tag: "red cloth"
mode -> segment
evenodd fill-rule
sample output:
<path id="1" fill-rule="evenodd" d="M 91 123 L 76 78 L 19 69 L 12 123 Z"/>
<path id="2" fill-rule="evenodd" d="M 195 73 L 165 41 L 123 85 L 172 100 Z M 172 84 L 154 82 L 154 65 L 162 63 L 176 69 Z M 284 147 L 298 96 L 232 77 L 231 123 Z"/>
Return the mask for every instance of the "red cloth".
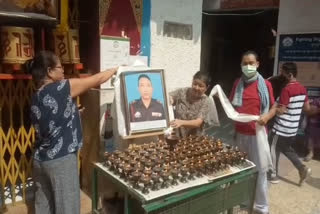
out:
<path id="1" fill-rule="evenodd" d="M 260 112 L 260 108 L 261 102 L 258 89 L 258 81 L 256 81 L 244 87 L 243 96 L 242 106 L 240 107 L 235 107 L 235 110 L 240 113 L 242 113 L 254 115 L 261 115 Z M 256 135 L 255 126 L 255 122 L 245 123 L 235 122 L 235 129 L 238 133 L 246 135 Z M 270 98 L 270 107 L 274 104 L 274 100 L 273 91 L 271 84 L 268 80 L 265 80 L 266 85 L 268 89 Z M 230 97 L 231 102 L 232 102 L 235 92 L 237 86 L 240 80 L 241 79 L 239 79 L 235 81 Z"/>
<path id="2" fill-rule="evenodd" d="M 305 101 L 306 103 L 308 100 L 307 92 L 305 88 L 305 87 L 298 82 L 290 82 L 292 83 L 288 83 L 286 86 L 282 91 L 280 96 L 279 103 L 280 105 L 284 105 L 286 106 L 289 104 L 291 96 L 292 97 L 298 96 L 300 95 L 304 95 L 306 96 Z"/>
<path id="3" fill-rule="evenodd" d="M 136 55 L 140 50 L 140 35 L 134 14 L 134 11 L 131 5 L 130 0 L 115 0 L 111 2 L 110 7 L 103 28 L 102 35 L 120 37 L 123 30 L 130 39 L 130 55 Z"/>

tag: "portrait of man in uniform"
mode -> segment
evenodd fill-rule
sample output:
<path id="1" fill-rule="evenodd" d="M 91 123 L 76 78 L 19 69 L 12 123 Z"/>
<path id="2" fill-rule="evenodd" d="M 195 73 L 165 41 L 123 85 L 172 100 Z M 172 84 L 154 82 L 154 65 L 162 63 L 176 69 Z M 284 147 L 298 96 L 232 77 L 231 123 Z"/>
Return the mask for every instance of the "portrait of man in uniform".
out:
<path id="1" fill-rule="evenodd" d="M 165 119 L 165 115 L 163 105 L 160 101 L 152 98 L 153 90 L 152 82 L 148 75 L 144 74 L 141 74 L 138 78 L 138 87 L 141 98 L 133 101 L 129 104 L 130 118 L 130 122 L 137 122 L 148 121 L 161 120 Z"/>
<path id="2" fill-rule="evenodd" d="M 167 101 L 164 80 L 163 70 L 149 69 L 151 70 L 143 71 L 125 72 L 122 76 L 122 81 L 124 92 L 124 97 L 126 108 L 126 113 L 127 125 L 128 133 L 142 132 L 146 131 L 161 130 L 167 128 L 169 123 Z"/>

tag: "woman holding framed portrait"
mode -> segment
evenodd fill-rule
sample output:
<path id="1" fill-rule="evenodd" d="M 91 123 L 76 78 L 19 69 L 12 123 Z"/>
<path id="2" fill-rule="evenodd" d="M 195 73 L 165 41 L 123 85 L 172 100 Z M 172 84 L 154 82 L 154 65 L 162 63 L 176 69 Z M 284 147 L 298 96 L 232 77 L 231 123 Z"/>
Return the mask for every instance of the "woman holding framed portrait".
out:
<path id="1" fill-rule="evenodd" d="M 208 123 L 209 103 L 209 99 L 205 93 L 207 90 L 210 83 L 210 78 L 207 73 L 199 71 L 193 77 L 192 86 L 185 88 L 181 88 L 169 93 L 170 97 L 170 101 L 173 106 L 175 106 L 175 115 L 176 119 L 170 122 L 171 127 L 179 130 L 180 137 L 185 137 L 191 135 L 204 135 L 204 126 Z"/>
<path id="2" fill-rule="evenodd" d="M 117 72 L 117 68 L 113 68 L 90 76 L 82 79 L 73 78 L 69 79 L 64 79 L 64 70 L 60 60 L 54 53 L 47 51 L 41 51 L 31 60 L 27 61 L 26 66 L 27 71 L 31 74 L 37 90 L 32 96 L 30 120 L 35 130 L 35 138 L 33 160 L 33 178 L 35 189 L 35 214 L 51 213 L 68 214 L 80 214 L 80 190 L 78 172 L 78 165 L 77 154 L 82 145 L 82 130 L 79 112 L 75 98 L 92 88 L 96 87 L 107 81 Z"/>

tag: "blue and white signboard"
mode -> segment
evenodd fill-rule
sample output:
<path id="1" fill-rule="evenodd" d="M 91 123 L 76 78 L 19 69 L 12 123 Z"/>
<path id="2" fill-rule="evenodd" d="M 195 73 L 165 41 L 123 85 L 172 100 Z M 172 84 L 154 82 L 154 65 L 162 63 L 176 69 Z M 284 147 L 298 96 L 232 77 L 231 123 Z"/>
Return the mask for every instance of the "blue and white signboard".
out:
<path id="1" fill-rule="evenodd" d="M 318 34 L 296 34 L 280 35 L 279 56 L 279 61 L 283 61 L 306 62 L 320 62 L 320 33 Z"/>
<path id="2" fill-rule="evenodd" d="M 298 75 L 297 79 L 306 87 L 320 87 L 320 33 L 309 33 L 307 34 L 290 34 L 280 35 L 279 52 L 279 69 L 284 62 L 296 62 L 298 69 Z"/>
<path id="3" fill-rule="evenodd" d="M 309 33 L 305 34 L 292 34 L 280 35 L 279 52 L 279 70 L 280 72 L 281 65 L 285 62 L 294 62 L 297 64 L 298 70 L 297 80 L 303 84 L 307 89 L 309 98 L 314 99 L 320 97 L 320 33 Z M 298 133 L 303 134 L 304 132 L 306 121 L 305 115 L 302 115 Z"/>

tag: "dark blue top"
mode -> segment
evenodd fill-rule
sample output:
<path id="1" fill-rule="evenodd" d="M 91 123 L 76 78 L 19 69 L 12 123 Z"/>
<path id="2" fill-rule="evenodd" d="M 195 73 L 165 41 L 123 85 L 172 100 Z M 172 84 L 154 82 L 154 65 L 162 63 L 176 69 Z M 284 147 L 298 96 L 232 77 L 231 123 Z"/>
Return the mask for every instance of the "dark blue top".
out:
<path id="1" fill-rule="evenodd" d="M 79 113 L 77 108 L 76 101 L 72 99 L 70 91 L 70 84 L 68 80 L 63 80 L 58 82 L 52 83 L 39 90 L 33 95 L 31 103 L 31 120 L 36 132 L 36 140 L 34 146 L 35 147 L 34 154 L 34 159 L 41 161 L 53 160 L 75 152 L 82 146 L 82 131 Z"/>

